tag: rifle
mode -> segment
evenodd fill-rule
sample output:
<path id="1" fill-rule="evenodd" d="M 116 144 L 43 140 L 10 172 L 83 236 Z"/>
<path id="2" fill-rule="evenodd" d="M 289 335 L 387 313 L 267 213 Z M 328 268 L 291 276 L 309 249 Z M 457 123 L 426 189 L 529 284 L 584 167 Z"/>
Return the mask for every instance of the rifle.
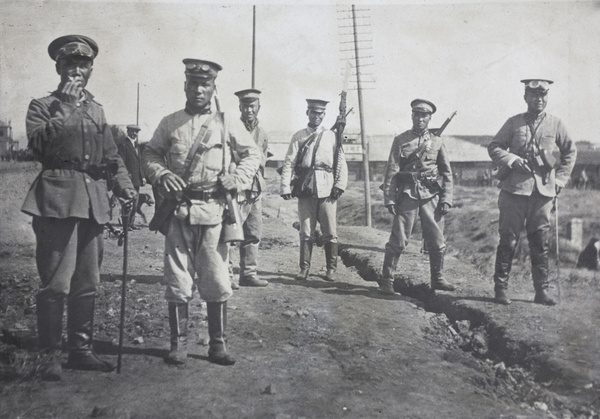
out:
<path id="1" fill-rule="evenodd" d="M 454 111 L 451 115 L 451 116 L 446 119 L 446 120 L 440 128 L 430 130 L 433 134 L 437 136 L 441 136 L 443 132 L 449 124 L 453 118 L 457 113 L 457 111 Z"/>
<path id="2" fill-rule="evenodd" d="M 221 237 L 222 241 L 226 243 L 244 241 L 243 224 L 241 214 L 238 206 L 229 190 L 223 188 L 227 205 L 227 210 L 225 219 L 223 223 Z M 224 115 L 221 111 L 220 103 L 215 86 L 215 95 L 214 95 L 217 111 L 223 125 L 222 136 L 222 150 L 223 154 L 222 161 L 222 169 L 221 174 L 226 174 L 228 171 L 226 159 L 226 153 L 229 148 L 227 144 L 227 140 L 228 136 L 227 127 L 225 123 Z"/>
<path id="3" fill-rule="evenodd" d="M 345 128 L 347 115 L 352 111 L 352 107 L 348 112 L 346 103 L 347 91 L 347 87 L 349 76 L 350 66 L 349 62 L 347 62 L 342 91 L 340 94 L 339 113 L 335 123 L 331 129 L 336 131 L 336 147 L 333 164 L 333 168 L 334 182 L 339 177 L 339 169 L 338 165 L 340 154 L 342 151 L 343 133 Z"/>

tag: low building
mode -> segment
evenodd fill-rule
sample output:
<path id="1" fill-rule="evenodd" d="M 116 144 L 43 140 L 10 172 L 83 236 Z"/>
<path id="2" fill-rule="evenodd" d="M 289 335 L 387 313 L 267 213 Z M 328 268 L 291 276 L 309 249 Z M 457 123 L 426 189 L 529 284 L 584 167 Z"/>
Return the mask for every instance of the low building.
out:
<path id="1" fill-rule="evenodd" d="M 11 122 L 6 123 L 0 119 L 0 158 L 3 160 L 11 160 L 15 158 L 19 151 L 19 142 L 13 139 L 13 136 Z"/>

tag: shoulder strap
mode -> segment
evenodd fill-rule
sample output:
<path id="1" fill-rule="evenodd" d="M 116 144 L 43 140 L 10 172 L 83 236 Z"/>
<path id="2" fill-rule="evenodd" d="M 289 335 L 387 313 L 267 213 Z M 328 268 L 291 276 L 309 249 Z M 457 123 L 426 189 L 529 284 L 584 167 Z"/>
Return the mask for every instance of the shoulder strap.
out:
<path id="1" fill-rule="evenodd" d="M 187 182 L 191 169 L 191 164 L 194 157 L 200 147 L 201 146 L 207 143 L 210 138 L 212 131 L 208 128 L 210 124 L 213 120 L 215 115 L 213 113 L 205 122 L 201 127 L 199 132 L 192 146 L 189 151 L 184 164 L 185 170 L 182 179 Z"/>
<path id="2" fill-rule="evenodd" d="M 309 145 L 317 138 L 317 133 L 315 132 L 314 131 L 302 145 L 299 150 L 297 159 L 296 160 L 296 165 L 297 167 L 299 161 L 300 163 L 304 158 L 305 155 L 308 150 Z M 314 156 L 313 154 L 313 158 L 314 160 Z"/>
<path id="3" fill-rule="evenodd" d="M 321 131 L 318 136 L 313 150 L 313 154 L 311 162 L 311 167 L 315 162 L 316 154 L 324 131 Z"/>

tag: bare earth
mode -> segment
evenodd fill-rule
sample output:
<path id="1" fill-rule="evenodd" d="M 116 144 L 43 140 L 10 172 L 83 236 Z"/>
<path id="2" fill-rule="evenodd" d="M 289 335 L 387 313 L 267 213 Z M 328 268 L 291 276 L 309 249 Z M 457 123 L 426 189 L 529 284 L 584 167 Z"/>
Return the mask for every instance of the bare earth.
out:
<path id="1" fill-rule="evenodd" d="M 362 182 L 353 182 L 339 204 L 341 255 L 336 283 L 323 282 L 324 251 L 315 246 L 312 274 L 307 283 L 294 280 L 299 250 L 298 232 L 291 225 L 296 219 L 296 201 L 283 201 L 277 194 L 278 179 L 273 169 L 268 170 L 269 189 L 263 198 L 265 226 L 258 273 L 271 284 L 261 289 L 241 287 L 229 301 L 228 335 L 229 349 L 238 362 L 229 368 L 207 362 L 207 327 L 205 306 L 197 295 L 190 306 L 192 346 L 186 367 L 178 368 L 163 363 L 168 347 L 168 317 L 162 282 L 162 236 L 144 229 L 130 232 L 124 356 L 121 374 L 65 371 L 60 383 L 43 383 L 35 374 L 35 294 L 38 282 L 34 259 L 34 241 L 29 218 L 17 211 L 36 170 L 30 165 L 28 170 L 0 171 L 0 190 L 6 199 L 2 206 L 0 264 L 0 417 L 5 418 L 314 418 L 597 418 L 600 410 L 600 380 L 598 286 L 596 274 L 578 270 L 566 262 L 561 267 L 561 303 L 553 308 L 533 304 L 533 288 L 527 272 L 528 259 L 515 262 L 525 270 L 511 285 L 511 306 L 494 305 L 490 267 L 493 263 L 493 250 L 496 188 L 457 188 L 457 203 L 447 220 L 449 248 L 445 267 L 449 280 L 460 287 L 455 293 L 429 292 L 427 255 L 421 253 L 418 231 L 407 254 L 402 256 L 395 284 L 397 296 L 382 296 L 375 281 L 382 263 L 387 231 L 355 226 L 363 210 Z M 116 363 L 124 249 L 106 235 L 102 282 L 96 309 L 96 350 Z M 381 210 L 381 197 L 373 190 L 374 225 L 381 226 L 390 220 Z M 568 190 L 565 201 L 579 192 Z M 149 220 L 154 209 L 144 208 Z"/>

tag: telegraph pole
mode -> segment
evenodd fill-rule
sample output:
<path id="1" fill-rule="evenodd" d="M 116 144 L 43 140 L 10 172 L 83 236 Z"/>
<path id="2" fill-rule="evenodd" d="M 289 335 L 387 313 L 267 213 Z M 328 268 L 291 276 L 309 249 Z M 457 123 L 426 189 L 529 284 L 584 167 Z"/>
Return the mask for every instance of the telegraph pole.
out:
<path id="1" fill-rule="evenodd" d="M 252 43 L 252 71 L 251 88 L 255 88 L 255 46 L 256 24 L 256 7 L 254 4 L 253 9 L 253 22 Z"/>
<path id="2" fill-rule="evenodd" d="M 368 60 L 373 56 L 364 55 L 363 52 L 371 48 L 372 41 L 369 37 L 369 31 L 364 29 L 369 27 L 368 18 L 365 13 L 369 9 L 356 9 L 355 5 L 351 5 L 351 10 L 343 9 L 338 10 L 340 14 L 339 21 L 348 21 L 348 25 L 343 23 L 339 25 L 340 44 L 351 44 L 352 48 L 340 49 L 344 61 L 350 60 L 354 61 L 355 72 L 356 76 L 356 87 L 358 99 L 360 124 L 360 130 L 362 154 L 365 207 L 365 225 L 371 227 L 372 222 L 370 188 L 370 171 L 369 144 L 366 133 L 364 113 L 363 94 L 365 80 L 361 77 L 365 75 L 370 75 L 363 72 L 363 68 L 374 64 Z M 373 80 L 366 80 L 366 82 L 373 82 Z M 360 26 L 363 31 L 358 31 Z"/>
<path id="3" fill-rule="evenodd" d="M 139 125 L 139 81 L 137 84 L 137 97 L 136 114 L 136 125 L 140 126 Z"/>

